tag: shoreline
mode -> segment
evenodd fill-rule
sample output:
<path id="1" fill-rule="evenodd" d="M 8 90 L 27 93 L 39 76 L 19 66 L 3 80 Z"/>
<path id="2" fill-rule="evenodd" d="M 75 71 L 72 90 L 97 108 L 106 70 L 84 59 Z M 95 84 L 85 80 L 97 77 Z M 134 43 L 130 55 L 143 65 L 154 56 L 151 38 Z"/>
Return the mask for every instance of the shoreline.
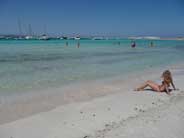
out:
<path id="1" fill-rule="evenodd" d="M 181 68 L 184 66 L 183 63 L 179 63 L 174 65 L 174 64 L 166 66 L 164 69 L 161 67 L 152 68 L 142 71 L 138 71 L 128 75 L 124 77 L 120 76 L 115 76 L 117 77 L 107 79 L 90 81 L 81 83 L 71 84 L 67 86 L 63 87 L 53 88 L 50 89 L 37 92 L 31 92 L 27 94 L 28 93 L 21 95 L 20 93 L 14 101 L 7 102 L 3 102 L 1 99 L 0 110 L 1 114 L 0 121 L 0 125 L 3 124 L 18 120 L 19 119 L 28 117 L 37 114 L 41 112 L 46 112 L 54 109 L 60 106 L 63 106 L 74 103 L 90 101 L 97 98 L 102 98 L 106 96 L 120 93 L 123 91 L 132 91 L 136 86 L 141 84 L 142 83 L 147 80 L 153 80 L 159 83 L 160 83 L 159 77 L 163 70 L 166 69 L 170 68 L 172 70 L 176 70 L 176 68 Z"/>
<path id="2" fill-rule="evenodd" d="M 174 119 L 178 117 L 181 122 L 184 115 L 184 111 L 179 109 L 184 106 L 184 88 L 182 83 L 184 80 L 184 75 L 183 64 L 177 65 L 171 65 L 170 69 L 173 74 L 174 80 L 179 91 L 173 91 L 170 97 L 164 93 L 159 93 L 147 91 L 141 92 L 134 92 L 132 89 L 135 83 L 135 87 L 143 81 L 148 79 L 152 79 L 159 82 L 159 77 L 162 69 L 147 71 L 146 73 L 134 74 L 139 78 L 134 79 L 134 81 L 123 82 L 118 79 L 111 81 L 104 82 L 105 85 L 95 89 L 97 94 L 104 93 L 98 97 L 93 93 L 89 94 L 89 99 L 73 99 L 72 94 L 70 103 L 62 105 L 59 102 L 57 106 L 42 100 L 42 106 L 39 107 L 35 113 L 23 115 L 24 114 L 18 114 L 18 118 L 10 120 L 0 124 L 0 137 L 7 138 L 13 137 L 14 138 L 38 138 L 42 137 L 49 138 L 53 137 L 80 138 L 101 138 L 105 136 L 109 137 L 114 137 L 121 138 L 122 131 L 126 130 L 126 137 L 133 137 L 130 132 L 132 130 L 136 131 L 137 123 L 144 118 L 141 118 L 142 114 L 146 118 L 147 122 L 153 122 L 154 118 L 151 114 L 154 109 L 156 112 L 156 116 L 160 116 L 161 122 L 162 122 L 161 126 L 165 126 L 167 128 L 169 124 L 164 125 L 163 121 L 165 116 L 168 120 L 171 116 Z M 37 107 L 38 103 L 33 106 L 25 103 L 18 106 L 17 110 L 13 110 L 9 113 L 12 114 L 18 111 L 22 113 L 26 111 L 25 109 L 30 109 L 34 107 Z M 81 94 L 86 94 L 85 91 L 94 91 L 94 85 L 90 87 L 86 85 L 86 87 Z M 164 135 L 172 133 L 172 129 L 170 132 L 163 131 L 163 133 L 161 128 L 157 136 L 161 138 L 159 134 L 165 133 Z M 181 125 L 178 131 L 174 131 L 179 133 L 177 138 L 181 135 L 184 136 L 179 131 L 184 128 L 184 126 Z M 52 106 L 50 109 L 40 111 L 39 108 L 43 108 L 43 104 L 45 107 Z M 8 118 L 8 114 L 1 114 L 1 122 L 3 117 L 4 119 Z M 144 127 L 143 125 L 138 133 L 143 134 Z M 177 126 L 178 121 L 176 122 L 172 121 L 173 126 Z M 127 125 L 121 125 L 126 123 L 130 121 L 133 122 Z M 27 114 L 31 112 L 27 110 Z M 175 110 L 177 114 L 174 114 Z M 145 76 L 141 75 L 145 74 Z M 49 101 L 50 97 L 48 97 Z"/>

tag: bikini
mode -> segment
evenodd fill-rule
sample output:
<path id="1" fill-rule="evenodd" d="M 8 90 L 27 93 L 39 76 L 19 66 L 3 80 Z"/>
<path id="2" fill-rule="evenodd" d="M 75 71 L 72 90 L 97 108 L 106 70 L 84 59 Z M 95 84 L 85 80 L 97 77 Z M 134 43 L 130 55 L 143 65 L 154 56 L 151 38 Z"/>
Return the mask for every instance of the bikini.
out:
<path id="1" fill-rule="evenodd" d="M 159 91 L 162 92 L 166 91 L 166 89 L 164 85 L 164 83 L 166 83 L 166 84 L 169 88 L 170 85 L 169 84 L 163 81 L 162 80 L 162 85 L 159 85 Z"/>

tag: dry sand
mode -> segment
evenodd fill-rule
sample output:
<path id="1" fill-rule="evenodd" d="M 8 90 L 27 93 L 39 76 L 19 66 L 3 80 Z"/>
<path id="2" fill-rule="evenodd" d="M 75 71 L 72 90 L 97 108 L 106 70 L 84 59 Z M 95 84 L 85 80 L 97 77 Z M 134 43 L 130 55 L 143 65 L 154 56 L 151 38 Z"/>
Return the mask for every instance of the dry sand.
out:
<path id="1" fill-rule="evenodd" d="M 184 66 L 179 66 L 172 66 L 170 68 L 173 73 L 175 84 L 180 90 L 176 91 L 172 91 L 171 95 L 149 91 L 137 92 L 132 91 L 134 87 L 129 83 L 122 82 L 121 80 L 113 81 L 110 86 L 110 81 L 100 89 L 87 88 L 84 90 L 96 90 L 99 94 L 103 89 L 103 93 L 110 91 L 108 95 L 86 100 L 84 101 L 73 102 L 58 106 L 54 109 L 48 111 L 31 114 L 28 116 L 20 117 L 0 124 L 0 138 L 184 138 L 184 86 L 183 84 L 184 80 Z M 134 84 L 141 83 L 143 82 L 139 80 L 153 79 L 158 81 L 161 72 L 157 70 L 154 75 L 147 72 L 146 76 L 139 79 L 135 80 Z M 5 113 L 1 118 L 6 119 Z"/>

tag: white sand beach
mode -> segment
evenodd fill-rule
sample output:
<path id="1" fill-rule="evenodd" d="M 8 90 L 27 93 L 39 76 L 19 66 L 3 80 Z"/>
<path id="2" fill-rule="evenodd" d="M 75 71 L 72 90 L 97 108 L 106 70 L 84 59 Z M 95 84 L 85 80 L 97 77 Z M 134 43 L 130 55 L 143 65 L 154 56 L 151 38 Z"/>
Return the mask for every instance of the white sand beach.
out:
<path id="1" fill-rule="evenodd" d="M 183 138 L 184 136 L 184 84 L 183 86 L 184 78 L 184 65 L 180 65 L 176 66 L 172 66 L 168 67 L 173 74 L 174 81 L 176 86 L 180 90 L 172 91 L 171 95 L 149 91 L 137 92 L 132 90 L 139 84 L 148 79 L 155 80 L 156 82 L 160 82 L 160 74 L 167 68 L 163 68 L 146 72 L 143 72 L 136 76 L 132 75 L 135 78 L 131 81 L 124 81 L 117 79 L 112 81 L 104 82 L 104 86 L 100 85 L 96 88 L 94 88 L 95 84 L 91 84 L 91 87 L 86 86 L 79 89 L 84 92 L 81 92 L 80 95 L 89 95 L 84 98 L 77 98 L 71 99 L 64 104 L 59 103 L 52 106 L 46 102 L 42 102 L 42 105 L 48 106 L 48 110 L 41 110 L 41 106 L 34 112 L 30 112 L 31 108 L 36 108 L 36 104 L 20 106 L 18 110 L 2 110 L 0 130 L 0 138 Z M 94 94 L 86 94 L 85 91 L 95 91 Z M 13 113 L 17 116 L 13 119 Z M 18 112 L 19 117 L 18 118 L 16 112 Z M 6 113 L 10 113 L 6 117 Z M 27 111 L 27 113 L 22 113 Z"/>
<path id="2" fill-rule="evenodd" d="M 182 18 L 184 14 L 184 0 L 109 0 L 105 1 L 95 0 L 19 0 L 0 0 L 0 138 L 184 138 L 184 18 Z M 148 86 L 152 88 L 145 88 Z"/>

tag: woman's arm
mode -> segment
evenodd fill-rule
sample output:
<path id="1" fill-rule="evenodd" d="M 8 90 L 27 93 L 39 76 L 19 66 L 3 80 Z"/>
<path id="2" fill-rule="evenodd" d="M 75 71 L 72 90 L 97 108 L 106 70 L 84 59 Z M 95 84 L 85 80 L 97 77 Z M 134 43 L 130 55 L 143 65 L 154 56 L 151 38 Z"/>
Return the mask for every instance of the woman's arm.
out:
<path id="1" fill-rule="evenodd" d="M 174 90 L 176 90 L 175 86 L 172 80 L 171 83 L 171 84 Z"/>
<path id="2" fill-rule="evenodd" d="M 167 84 L 163 84 L 165 85 L 166 92 L 169 96 L 170 95 L 169 86 L 168 88 Z"/>

